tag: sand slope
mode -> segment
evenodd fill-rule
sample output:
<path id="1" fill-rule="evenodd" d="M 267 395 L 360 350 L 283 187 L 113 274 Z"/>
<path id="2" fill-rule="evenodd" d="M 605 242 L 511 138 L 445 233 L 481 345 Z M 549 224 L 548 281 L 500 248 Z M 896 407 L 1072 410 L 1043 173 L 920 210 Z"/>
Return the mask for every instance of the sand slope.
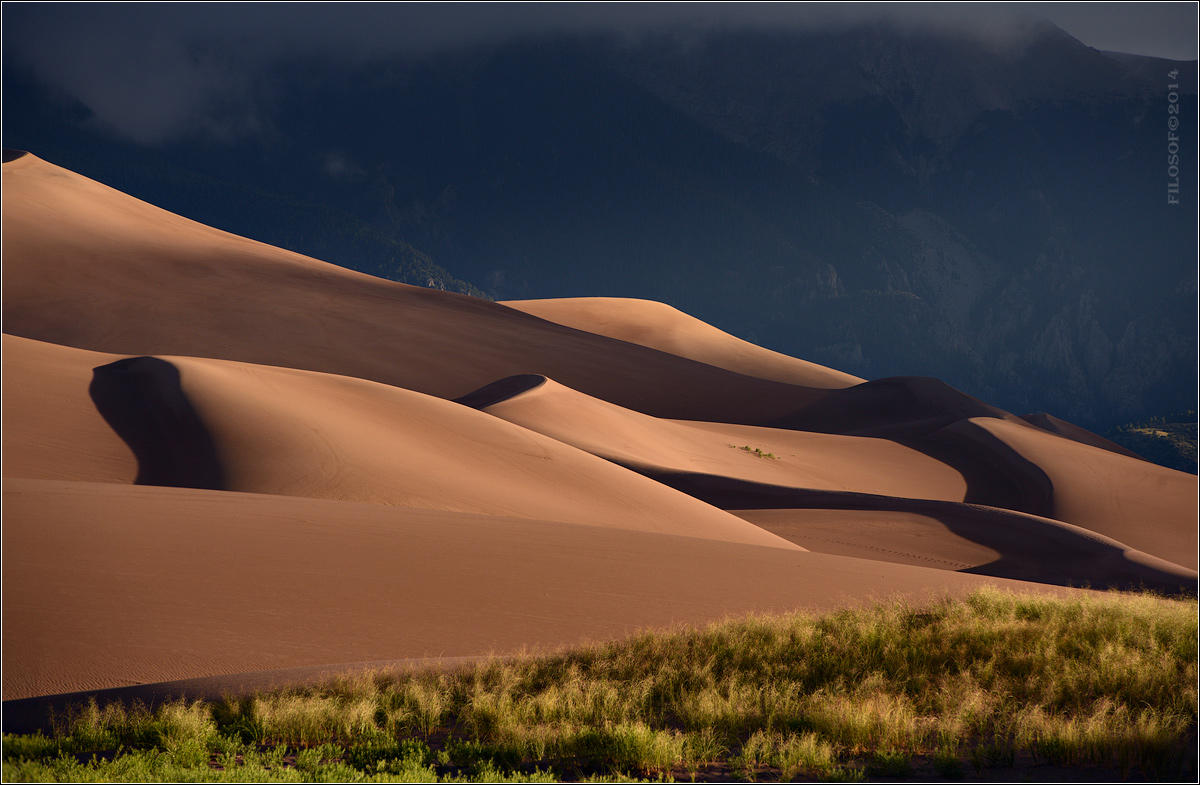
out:
<path id="1" fill-rule="evenodd" d="M 750 345 L 660 304 L 603 298 L 500 304 L 383 281 L 201 226 L 28 155 L 4 162 L 3 698 L 8 699 L 141 683 L 255 672 L 434 656 L 471 656 L 619 636 L 639 626 L 701 621 L 752 610 L 825 609 L 900 594 L 919 600 L 991 584 L 1044 592 L 1068 591 L 1052 584 L 1139 585 L 1195 593 L 1196 479 L 1122 455 L 1066 422 L 1034 417 L 1032 424 L 933 379 L 904 377 L 865 381 Z"/>
<path id="2" fill-rule="evenodd" d="M 663 303 L 629 298 L 583 297 L 577 298 L 505 301 L 505 305 L 550 321 L 585 331 L 645 346 L 747 375 L 810 387 L 825 388 L 843 388 L 862 383 L 864 379 L 772 351 L 735 337 Z"/>
<path id="3" fill-rule="evenodd" d="M 381 280 L 219 231 L 172 214 L 27 154 L 3 166 L 4 332 L 79 348 L 128 355 L 189 355 L 313 370 L 373 380 L 446 398 L 458 397 L 501 378 L 522 373 L 546 373 L 571 387 L 639 411 L 674 418 L 761 423 L 790 414 L 823 391 L 745 376 L 632 344 L 567 328 L 488 301 Z"/>
<path id="4" fill-rule="evenodd" d="M 482 407 L 482 411 L 607 459 L 648 473 L 681 472 L 712 474 L 776 485 L 962 501 L 966 488 L 963 477 L 952 468 L 917 451 L 888 440 L 715 423 L 661 420 L 579 393 L 543 376 L 523 377 L 524 390 Z"/>
<path id="5" fill-rule="evenodd" d="M 1048 584 L 1120 588 L 1127 591 L 1145 589 L 1174 594 L 1197 581 L 1196 571 L 1149 554 L 1083 528 L 1050 519 L 986 507 L 949 503 L 876 499 L 850 509 L 767 509 L 736 511 L 738 515 L 815 552 L 954 570 Z"/>
<path id="6" fill-rule="evenodd" d="M 138 466 L 134 453 L 99 413 L 89 394 L 93 368 L 118 360 L 119 356 L 85 351 L 4 334 L 2 339 L 3 383 L 3 464 L 5 477 L 98 481 L 132 483 L 137 476 Z"/>
<path id="7" fill-rule="evenodd" d="M 476 654 L 616 637 L 644 626 L 706 621 L 749 611 L 833 608 L 900 591 L 917 600 L 988 584 L 1017 587 L 1015 582 L 917 567 L 686 537 L 548 522 L 330 501 L 199 490 L 14 479 L 6 483 L 4 542 L 4 699 L 243 671 L 412 657 Z"/>
<path id="8" fill-rule="evenodd" d="M 1094 448 L 1042 431 L 1019 427 L 1011 423 L 990 419 L 970 421 L 1011 447 L 1025 459 L 1039 466 L 1048 476 L 1053 486 L 1053 517 L 1119 540 L 1131 546 L 1192 569 L 1197 567 L 1197 480 L 1195 476 L 1102 449 Z"/>
<path id="9" fill-rule="evenodd" d="M 504 515 L 674 533 L 790 548 L 795 547 L 729 514 L 568 445 L 460 405 L 415 392 L 363 380 L 304 371 L 199 358 L 128 358 L 124 359 L 5 336 L 6 367 L 41 405 L 68 399 L 85 411 L 89 386 L 93 407 L 84 429 L 73 419 L 15 419 L 19 444 L 40 446 L 6 451 L 6 469 L 12 477 L 130 481 L 130 457 L 136 457 L 139 483 L 374 502 L 383 504 Z M 118 435 L 128 445 L 117 459 L 101 453 L 97 445 L 115 450 Z M 39 444 L 29 432 L 33 426 L 45 437 Z M 97 408 L 111 427 L 105 432 Z"/>

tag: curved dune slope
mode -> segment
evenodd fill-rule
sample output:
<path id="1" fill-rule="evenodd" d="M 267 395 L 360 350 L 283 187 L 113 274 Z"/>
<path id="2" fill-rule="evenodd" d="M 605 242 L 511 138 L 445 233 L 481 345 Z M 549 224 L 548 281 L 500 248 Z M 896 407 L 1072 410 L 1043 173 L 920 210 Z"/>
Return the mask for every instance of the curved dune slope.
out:
<path id="1" fill-rule="evenodd" d="M 374 502 L 393 505 L 505 515 L 671 533 L 790 548 L 795 546 L 720 510 L 567 445 L 455 403 L 369 381 L 296 370 L 196 358 L 129 358 L 101 365 L 107 356 L 9 337 L 5 342 L 21 349 L 8 367 L 51 400 L 87 394 L 137 458 L 139 483 Z M 43 455 L 59 454 L 58 470 L 47 460 L 26 471 L 15 451 L 9 475 L 77 480 L 84 466 L 93 469 L 89 479 L 128 481 L 128 462 L 109 461 L 102 472 L 90 449 L 80 458 L 47 448 Z M 49 445 L 68 442 L 73 421 L 40 423 Z M 59 358 L 65 354 L 75 363 L 60 363 L 51 379 L 37 371 L 40 356 Z M 96 434 L 80 443 L 112 443 Z"/>
<path id="2" fill-rule="evenodd" d="M 785 486 L 962 501 L 966 487 L 961 475 L 950 467 L 919 452 L 887 440 L 724 424 L 661 420 L 585 395 L 544 377 L 527 377 L 524 390 L 494 403 L 480 402 L 485 412 L 638 471 L 702 473 Z"/>
<path id="3" fill-rule="evenodd" d="M 836 608 L 899 592 L 920 601 L 989 584 L 1018 589 L 1020 582 L 812 553 L 653 533 L 378 505 L 202 490 L 15 479 L 5 484 L 3 541 L 4 699 L 246 671 L 412 657 L 487 654 L 618 637 L 641 627 L 702 622 L 745 612 Z M 46 585 L 54 585 L 54 603 L 45 602 Z"/>
<path id="4" fill-rule="evenodd" d="M 1043 430 L 1071 440 L 1103 449 L 1125 456 L 1144 460 L 1140 455 L 1099 435 L 1080 427 L 1043 412 L 1039 413 L 1021 415 L 1021 419 Z"/>
<path id="5" fill-rule="evenodd" d="M 922 501 L 898 505 L 895 500 L 867 500 L 861 509 L 768 509 L 736 511 L 738 515 L 815 552 L 940 568 L 1050 584 L 1133 590 L 1149 589 L 1171 594 L 1193 590 L 1198 577 L 1196 572 L 1082 528 L 1047 518 L 971 505 Z"/>
<path id="6" fill-rule="evenodd" d="M 1197 568 L 1197 476 L 1155 465 L 1143 460 L 1088 446 L 1046 432 L 992 419 L 982 418 L 971 422 L 1004 443 L 1045 472 L 1053 486 L 1053 518 L 1080 526 L 1125 543 L 1130 546 L 1191 569 Z"/>
<path id="7" fill-rule="evenodd" d="M 1051 419 L 1031 424 L 930 378 L 900 377 L 868 382 L 751 346 L 663 305 L 605 298 L 500 304 L 376 279 L 188 221 L 27 154 L 3 163 L 3 686 L 5 699 L 176 679 L 235 674 L 431 656 L 470 656 L 617 637 L 639 627 L 702 621 L 750 611 L 834 608 L 902 593 L 918 601 L 991 584 L 1050 593 L 1066 582 L 1196 592 L 1196 478 L 1086 444 L 1091 436 Z"/>
<path id="8" fill-rule="evenodd" d="M 579 393 L 544 377 L 531 375 L 503 381 L 468 396 L 481 410 L 636 470 L 727 510 L 753 502 L 765 509 L 737 514 L 802 545 L 818 551 L 1059 584 L 1157 588 L 1173 592 L 1196 579 L 1196 572 L 1156 558 L 1083 528 L 1043 517 L 962 503 L 967 487 L 961 474 L 925 454 L 885 439 L 785 431 L 751 426 L 658 420 Z M 977 450 L 1000 457 L 1010 451 L 1014 465 L 1024 461 L 1003 442 L 992 444 L 985 428 L 978 436 Z M 962 422 L 952 429 L 956 434 L 979 430 L 974 423 Z M 1008 422 L 982 418 L 1021 432 L 1029 430 Z M 1111 455 L 1067 441 L 1072 449 Z M 770 525 L 780 520 L 788 522 L 784 531 Z"/>
<path id="9" fill-rule="evenodd" d="M 861 378 L 769 350 L 735 337 L 664 303 L 640 299 L 601 297 L 580 297 L 555 299 L 504 301 L 505 305 L 555 323 L 659 350 L 751 376 L 815 388 L 843 388 L 864 382 Z"/>
<path id="10" fill-rule="evenodd" d="M 3 385 L 3 465 L 5 478 L 56 479 L 132 483 L 138 475 L 138 464 L 134 453 L 99 413 L 89 393 L 94 367 L 120 360 L 120 356 L 85 351 L 4 334 L 2 339 Z"/>
<path id="11" fill-rule="evenodd" d="M 491 302 L 382 280 L 222 232 L 165 211 L 28 154 L 3 166 L 4 319 L 6 333 L 90 350 L 131 355 L 181 355 L 211 357 L 354 376 L 446 398 L 458 397 L 496 380 L 519 373 L 545 373 L 574 388 L 633 409 L 664 417 L 758 423 L 786 416 L 825 391 L 759 379 L 548 322 Z"/>

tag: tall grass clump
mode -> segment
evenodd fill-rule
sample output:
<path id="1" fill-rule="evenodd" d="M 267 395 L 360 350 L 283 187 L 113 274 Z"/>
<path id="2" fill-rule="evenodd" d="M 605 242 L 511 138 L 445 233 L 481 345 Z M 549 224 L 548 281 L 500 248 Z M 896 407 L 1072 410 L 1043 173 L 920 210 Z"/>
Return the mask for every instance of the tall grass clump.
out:
<path id="1" fill-rule="evenodd" d="M 1018 758 L 1067 766 L 1096 766 L 1155 779 L 1195 775 L 1197 708 L 1197 602 L 1127 594 L 1026 595 L 983 589 L 966 597 L 915 607 L 897 601 L 821 615 L 750 616 L 692 629 L 642 632 L 623 641 L 580 647 L 549 656 L 493 659 L 451 671 L 368 674 L 315 687 L 263 694 L 209 705 L 176 703 L 153 711 L 87 705 L 61 720 L 53 737 L 5 737 L 5 779 L 83 779 L 81 767 L 115 765 L 115 761 L 83 763 L 81 753 L 124 747 L 151 751 L 173 765 L 203 761 L 211 770 L 260 777 L 245 766 L 262 766 L 274 777 L 342 774 L 386 779 L 651 777 L 856 780 L 866 776 L 961 776 L 963 770 L 1012 767 Z M 262 757 L 284 749 L 276 764 Z M 45 769 L 57 759 L 65 769 Z"/>

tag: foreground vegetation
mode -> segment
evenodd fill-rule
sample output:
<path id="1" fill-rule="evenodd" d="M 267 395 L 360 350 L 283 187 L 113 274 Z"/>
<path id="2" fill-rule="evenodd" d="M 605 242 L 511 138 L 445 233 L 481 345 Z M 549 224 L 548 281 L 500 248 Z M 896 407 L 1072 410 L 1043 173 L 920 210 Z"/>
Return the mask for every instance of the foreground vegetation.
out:
<path id="1" fill-rule="evenodd" d="M 819 616 L 793 615 L 738 619 L 695 630 L 643 633 L 621 642 L 576 649 L 558 655 L 487 661 L 455 671 L 369 674 L 328 684 L 212 703 L 173 703 L 156 709 L 86 706 L 58 719 L 52 735 L 4 736 L 3 780 L 344 781 L 550 781 L 566 779 L 812 779 L 851 781 L 875 776 L 955 779 L 1024 761 L 1031 766 L 1105 767 L 1124 777 L 1195 779 L 1197 711 L 1197 603 L 1145 596 L 1112 594 L 1062 599 L 988 591 L 918 609 L 895 603 Z"/>

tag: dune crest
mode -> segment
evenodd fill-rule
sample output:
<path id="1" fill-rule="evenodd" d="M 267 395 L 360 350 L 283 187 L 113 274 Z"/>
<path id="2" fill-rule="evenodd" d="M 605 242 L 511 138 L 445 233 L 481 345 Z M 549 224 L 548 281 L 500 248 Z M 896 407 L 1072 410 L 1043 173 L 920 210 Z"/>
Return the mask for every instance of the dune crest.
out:
<path id="1" fill-rule="evenodd" d="M 170 213 L 29 155 L 4 165 L 3 236 L 5 333 L 62 345 L 123 355 L 208 357 L 358 377 L 445 398 L 456 398 L 497 380 L 521 373 L 543 373 L 594 396 L 640 411 L 673 418 L 760 423 L 786 416 L 825 393 L 821 390 L 760 379 L 541 320 L 489 301 L 379 279 L 213 229 Z"/>
<path id="2" fill-rule="evenodd" d="M 535 385 L 529 376 L 496 384 L 524 388 L 493 402 L 482 396 L 480 410 L 643 473 L 681 472 L 714 474 L 753 481 L 795 487 L 956 500 L 963 500 L 967 486 L 958 471 L 921 453 L 888 440 L 715 423 L 658 419 L 588 396 L 542 376 Z"/>
<path id="3" fill-rule="evenodd" d="M 1133 547 L 1193 570 L 1197 568 L 1197 477 L 1103 449 L 1090 447 L 1046 432 L 992 419 L 979 419 L 972 422 L 1006 444 L 1046 473 L 1054 488 L 1052 517 L 1121 541 Z"/>
<path id="4" fill-rule="evenodd" d="M 865 379 L 769 350 L 738 338 L 666 304 L 649 300 L 608 297 L 577 297 L 556 299 L 501 301 L 504 305 L 558 324 L 659 350 L 751 376 L 814 388 L 843 388 L 862 383 Z"/>

